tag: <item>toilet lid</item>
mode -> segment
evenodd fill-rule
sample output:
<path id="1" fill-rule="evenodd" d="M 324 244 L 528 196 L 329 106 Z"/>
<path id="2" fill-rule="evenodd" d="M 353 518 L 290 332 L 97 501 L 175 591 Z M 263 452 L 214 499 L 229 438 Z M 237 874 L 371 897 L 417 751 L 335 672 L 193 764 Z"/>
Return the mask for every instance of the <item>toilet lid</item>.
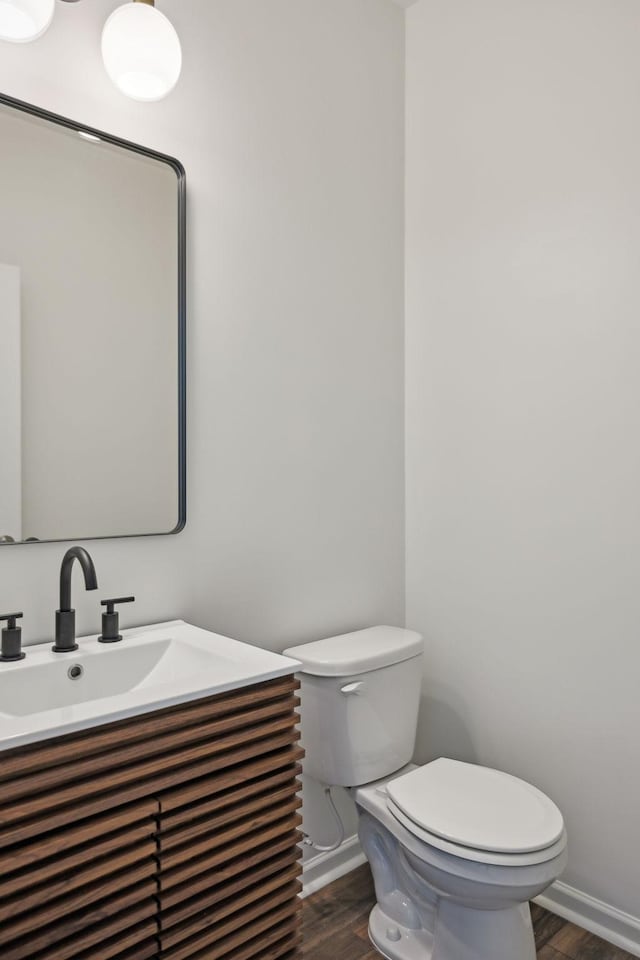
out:
<path id="1" fill-rule="evenodd" d="M 528 783 L 503 772 L 463 762 L 441 758 L 401 776 L 388 784 L 387 791 L 394 805 L 415 825 L 431 834 L 460 846 L 501 853 L 525 853 L 547 849 L 561 838 L 564 828 L 562 815 L 556 805 L 543 793 Z"/>

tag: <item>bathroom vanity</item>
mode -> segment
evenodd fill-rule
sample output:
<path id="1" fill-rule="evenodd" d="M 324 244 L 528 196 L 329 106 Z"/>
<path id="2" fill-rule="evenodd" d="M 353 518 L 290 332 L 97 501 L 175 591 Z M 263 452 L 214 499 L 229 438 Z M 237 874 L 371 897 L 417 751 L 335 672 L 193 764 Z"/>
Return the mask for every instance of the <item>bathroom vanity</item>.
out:
<path id="1" fill-rule="evenodd" d="M 220 957 L 235 960 L 293 958 L 299 947 L 299 776 L 302 751 L 298 744 L 296 662 L 177 622 L 128 632 L 117 650 L 98 646 L 95 638 L 81 641 L 79 651 L 61 656 L 46 646 L 28 648 L 26 662 L 0 666 L 0 954 L 4 960 L 209 960 Z M 41 687 L 46 709 L 34 713 L 29 705 L 28 690 Z M 100 699 L 91 693 L 94 677 L 100 677 Z M 22 698 L 2 694 L 25 685 Z"/>

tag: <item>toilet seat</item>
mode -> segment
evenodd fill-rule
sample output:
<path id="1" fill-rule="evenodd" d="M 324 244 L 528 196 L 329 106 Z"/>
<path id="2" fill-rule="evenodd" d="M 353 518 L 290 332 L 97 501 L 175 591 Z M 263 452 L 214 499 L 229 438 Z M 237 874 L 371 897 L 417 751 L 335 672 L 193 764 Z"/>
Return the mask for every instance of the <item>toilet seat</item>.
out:
<path id="1" fill-rule="evenodd" d="M 547 863 L 560 855 L 566 847 L 567 839 L 565 829 L 557 841 L 548 848 L 538 851 L 521 854 L 492 852 L 463 846 L 445 840 L 419 827 L 399 810 L 389 798 L 385 806 L 394 819 L 400 824 L 417 840 L 429 847 L 470 863 L 478 863 L 492 866 L 521 867 Z"/>
<path id="2" fill-rule="evenodd" d="M 563 818 L 555 804 L 543 793 L 524 781 L 502 772 L 458 761 L 441 758 L 391 780 L 385 786 L 387 807 L 394 817 L 416 837 L 431 846 L 464 859 L 482 863 L 519 865 L 542 863 L 554 858 L 564 848 L 566 841 Z"/>

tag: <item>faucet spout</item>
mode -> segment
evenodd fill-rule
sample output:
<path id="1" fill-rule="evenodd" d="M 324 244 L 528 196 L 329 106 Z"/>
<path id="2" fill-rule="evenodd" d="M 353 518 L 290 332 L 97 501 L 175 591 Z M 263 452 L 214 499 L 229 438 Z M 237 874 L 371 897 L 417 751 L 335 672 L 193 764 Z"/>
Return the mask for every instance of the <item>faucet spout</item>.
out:
<path id="1" fill-rule="evenodd" d="M 84 576 L 85 586 L 88 591 L 96 590 L 98 586 L 96 571 L 92 558 L 84 548 L 76 546 L 69 549 L 63 559 L 60 572 L 60 608 L 56 613 L 56 626 L 55 643 L 52 649 L 56 652 L 69 652 L 78 649 L 75 636 L 75 611 L 71 605 L 71 588 L 73 567 L 76 560 L 80 563 Z"/>
<path id="2" fill-rule="evenodd" d="M 69 549 L 63 559 L 60 574 L 60 611 L 67 612 L 71 610 L 71 579 L 74 562 L 78 560 L 84 574 L 85 586 L 88 591 L 96 590 L 98 586 L 96 571 L 93 561 L 87 550 L 78 546 Z"/>

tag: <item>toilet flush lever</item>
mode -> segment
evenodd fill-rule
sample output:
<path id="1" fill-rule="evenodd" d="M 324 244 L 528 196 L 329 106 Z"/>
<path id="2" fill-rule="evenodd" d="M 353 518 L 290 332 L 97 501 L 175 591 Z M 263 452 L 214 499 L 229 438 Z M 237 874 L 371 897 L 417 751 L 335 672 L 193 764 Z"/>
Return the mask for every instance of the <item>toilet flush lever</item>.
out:
<path id="1" fill-rule="evenodd" d="M 364 682 L 354 682 L 341 687 L 340 691 L 343 695 L 347 696 L 354 695 L 359 695 L 362 690 L 363 690 L 364 686 Z"/>

